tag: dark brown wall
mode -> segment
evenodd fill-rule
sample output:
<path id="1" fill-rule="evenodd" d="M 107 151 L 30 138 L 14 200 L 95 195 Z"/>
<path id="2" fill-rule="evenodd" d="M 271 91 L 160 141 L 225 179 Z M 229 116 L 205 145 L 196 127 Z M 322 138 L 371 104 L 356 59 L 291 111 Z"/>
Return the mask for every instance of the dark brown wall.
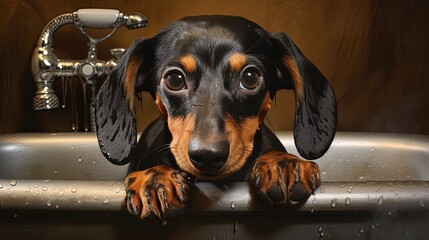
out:
<path id="1" fill-rule="evenodd" d="M 205 14 L 219 14 L 240 15 L 250 19 L 272 32 L 281 31 L 287 32 L 308 58 L 314 62 L 329 80 L 337 94 L 339 115 L 338 129 L 342 131 L 368 131 L 414 133 L 429 134 L 429 74 L 428 70 L 429 66 L 429 1 L 408 1 L 370 0 L 352 1 L 332 0 L 328 1 L 310 0 L 271 0 L 267 1 L 253 0 L 214 0 L 210 1 L 194 0 L 119 1 L 109 0 L 76 1 L 71 0 L 2 0 L 0 4 L 0 115 L 0 133 L 26 131 L 70 131 L 71 117 L 70 104 L 66 109 L 40 112 L 34 112 L 31 107 L 31 102 L 35 88 L 32 78 L 30 64 L 31 55 L 43 27 L 55 16 L 87 7 L 114 8 L 124 12 L 138 11 L 146 15 L 151 23 L 146 29 L 130 31 L 123 28 L 110 39 L 99 45 L 100 59 L 109 59 L 108 49 L 115 47 L 127 47 L 133 39 L 152 36 L 163 26 L 183 16 Z M 86 42 L 84 38 L 72 25 L 60 29 L 54 36 L 55 53 L 61 58 L 73 58 L 80 59 L 85 57 Z M 275 130 L 291 130 L 293 123 L 294 100 L 292 92 L 284 92 L 278 96 L 276 106 L 269 115 L 269 121 Z M 147 95 L 144 99 L 144 111 L 140 110 L 139 125 L 140 129 L 158 114 Z"/>

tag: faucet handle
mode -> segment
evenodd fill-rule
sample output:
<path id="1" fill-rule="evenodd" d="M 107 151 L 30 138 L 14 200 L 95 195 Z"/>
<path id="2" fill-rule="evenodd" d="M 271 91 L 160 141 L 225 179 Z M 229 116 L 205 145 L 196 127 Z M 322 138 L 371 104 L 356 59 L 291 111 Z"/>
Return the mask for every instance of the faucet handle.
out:
<path id="1" fill-rule="evenodd" d="M 140 13 L 134 13 L 126 14 L 122 13 L 115 9 L 80 9 L 75 12 L 75 23 L 76 23 L 85 27 L 100 28 L 116 27 L 123 24 L 129 29 L 134 29 L 144 27 L 147 25 L 148 21 L 146 17 Z"/>
<path id="2" fill-rule="evenodd" d="M 77 28 L 86 36 L 89 42 L 89 46 L 88 59 L 96 59 L 96 45 L 100 42 L 105 40 L 114 34 L 120 26 L 125 25 L 129 29 L 135 29 L 147 26 L 148 21 L 147 18 L 143 15 L 139 13 L 124 14 L 114 9 L 80 9 L 73 13 L 74 17 L 74 23 Z M 93 38 L 85 31 L 84 27 L 101 28 L 112 28 L 111 32 L 103 37 L 99 38 Z"/>
<path id="3" fill-rule="evenodd" d="M 117 21 L 120 16 L 120 12 L 118 10 L 112 9 L 80 9 L 76 11 L 76 17 L 77 19 L 83 26 L 97 28 L 101 28 L 114 27 Z"/>

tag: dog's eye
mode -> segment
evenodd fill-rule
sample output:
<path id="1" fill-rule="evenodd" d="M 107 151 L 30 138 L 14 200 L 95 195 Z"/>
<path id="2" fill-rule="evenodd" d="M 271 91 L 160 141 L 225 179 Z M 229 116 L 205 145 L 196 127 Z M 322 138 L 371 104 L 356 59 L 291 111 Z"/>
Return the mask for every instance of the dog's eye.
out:
<path id="1" fill-rule="evenodd" d="M 186 88 L 185 76 L 184 75 L 180 70 L 174 69 L 175 70 L 168 71 L 168 72 L 164 74 L 164 83 L 167 88 L 173 91 L 178 91 L 183 89 Z"/>
<path id="2" fill-rule="evenodd" d="M 257 70 L 251 68 L 249 69 L 245 69 L 242 74 L 240 83 L 240 87 L 241 89 L 245 89 L 252 90 L 258 87 L 262 80 L 262 76 L 261 75 Z"/>

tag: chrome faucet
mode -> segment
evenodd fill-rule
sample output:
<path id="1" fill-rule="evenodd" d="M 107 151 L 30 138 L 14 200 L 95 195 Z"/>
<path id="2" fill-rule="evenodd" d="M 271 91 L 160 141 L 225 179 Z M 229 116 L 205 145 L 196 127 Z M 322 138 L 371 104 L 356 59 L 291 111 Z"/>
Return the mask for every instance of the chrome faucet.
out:
<path id="1" fill-rule="evenodd" d="M 121 48 L 111 49 L 112 59 L 107 61 L 97 59 L 97 44 L 113 35 L 120 26 L 124 25 L 129 29 L 135 29 L 145 27 L 148 22 L 145 16 L 139 13 L 125 14 L 113 9 L 81 9 L 74 12 L 61 15 L 56 17 L 49 22 L 42 32 L 37 45 L 33 52 L 32 63 L 32 70 L 37 89 L 33 101 L 33 110 L 40 110 L 60 108 L 59 100 L 53 88 L 54 82 L 58 79 L 62 79 L 68 77 L 80 77 L 85 90 L 87 85 L 92 85 L 93 89 L 98 79 L 105 78 L 110 72 L 125 51 L 126 50 Z M 79 60 L 70 60 L 58 59 L 54 53 L 52 36 L 57 29 L 64 25 L 73 23 L 87 38 L 89 43 L 89 48 L 87 58 Z M 112 28 L 112 31 L 107 35 L 101 38 L 92 38 L 84 29 L 84 27 L 99 28 Z"/>

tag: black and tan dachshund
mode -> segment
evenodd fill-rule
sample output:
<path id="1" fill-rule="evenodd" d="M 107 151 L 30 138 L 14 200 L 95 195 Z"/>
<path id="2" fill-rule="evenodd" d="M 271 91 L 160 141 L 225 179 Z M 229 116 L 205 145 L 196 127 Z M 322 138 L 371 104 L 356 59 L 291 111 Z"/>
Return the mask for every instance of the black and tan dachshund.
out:
<path id="1" fill-rule="evenodd" d="M 190 196 L 190 178 L 205 181 L 249 181 L 255 195 L 273 205 L 285 205 L 289 203 L 305 201 L 321 183 L 318 165 L 287 153 L 280 141 L 264 124 L 264 119 L 278 90 L 293 89 L 295 93 L 296 105 L 294 133 L 295 144 L 301 156 L 309 160 L 321 157 L 328 149 L 335 135 L 336 123 L 336 102 L 334 92 L 323 75 L 301 52 L 285 33 L 270 34 L 255 23 L 240 17 L 226 16 L 198 16 L 184 18 L 166 27 L 154 37 L 134 42 L 100 89 L 96 102 L 96 124 L 100 148 L 105 157 L 115 164 L 122 165 L 130 162 L 130 173 L 126 180 L 126 206 L 131 213 L 149 221 L 156 221 L 174 218 L 177 209 L 184 209 Z M 162 116 L 145 129 L 137 144 L 134 108 L 134 102 L 142 91 L 150 92 Z"/>

